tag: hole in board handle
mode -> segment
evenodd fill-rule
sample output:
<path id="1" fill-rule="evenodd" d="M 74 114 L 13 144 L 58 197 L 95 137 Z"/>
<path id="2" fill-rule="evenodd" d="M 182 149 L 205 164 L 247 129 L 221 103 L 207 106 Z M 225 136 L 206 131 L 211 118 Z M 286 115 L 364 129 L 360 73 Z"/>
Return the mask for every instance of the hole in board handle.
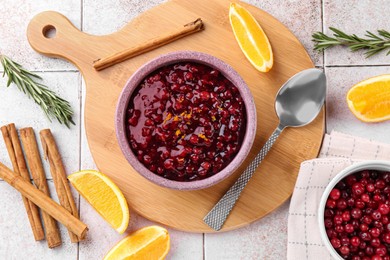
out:
<path id="1" fill-rule="evenodd" d="M 54 38 L 56 35 L 56 29 L 55 27 L 51 25 L 48 25 L 43 28 L 42 33 L 45 38 Z"/>

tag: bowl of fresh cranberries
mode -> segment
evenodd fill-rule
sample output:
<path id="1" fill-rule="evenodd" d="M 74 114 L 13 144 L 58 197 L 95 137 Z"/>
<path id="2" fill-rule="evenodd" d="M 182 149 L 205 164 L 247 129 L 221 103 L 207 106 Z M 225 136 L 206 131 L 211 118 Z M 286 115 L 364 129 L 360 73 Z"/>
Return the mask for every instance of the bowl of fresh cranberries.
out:
<path id="1" fill-rule="evenodd" d="M 134 169 L 140 174 L 149 180 L 161 186 L 174 189 L 185 190 L 193 190 L 207 188 L 221 181 L 229 176 L 238 168 L 248 155 L 254 140 L 256 128 L 256 111 L 254 101 L 250 91 L 244 81 L 234 69 L 224 62 L 208 54 L 190 51 L 181 51 L 160 56 L 144 65 L 133 74 L 126 84 L 119 98 L 116 114 L 116 130 L 118 142 L 125 157 Z"/>
<path id="2" fill-rule="evenodd" d="M 318 216 L 319 226 L 322 239 L 325 245 L 333 257 L 337 259 L 342 259 L 363 260 L 367 259 L 384 260 L 390 259 L 390 161 L 368 161 L 366 162 L 358 163 L 346 168 L 334 177 L 326 188 L 321 199 L 319 207 Z"/>

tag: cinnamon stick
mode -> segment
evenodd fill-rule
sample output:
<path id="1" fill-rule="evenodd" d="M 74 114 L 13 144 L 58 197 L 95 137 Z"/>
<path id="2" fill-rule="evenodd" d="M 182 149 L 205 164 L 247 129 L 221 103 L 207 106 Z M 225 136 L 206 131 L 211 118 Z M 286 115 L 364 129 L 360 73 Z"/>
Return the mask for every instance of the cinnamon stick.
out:
<path id="1" fill-rule="evenodd" d="M 57 220 L 79 237 L 84 238 L 88 228 L 85 224 L 68 212 L 68 211 L 30 183 L 25 180 L 13 172 L 3 164 L 0 161 L 0 178 L 1 178 L 17 190 L 24 196 L 35 204 L 39 207 L 45 212 Z"/>
<path id="2" fill-rule="evenodd" d="M 29 182 L 30 178 L 20 143 L 16 129 L 14 123 L 1 127 L 1 130 L 6 147 L 13 166 L 14 172 L 25 180 Z M 45 237 L 43 227 L 41 221 L 38 207 L 24 196 L 22 198 L 28 217 L 32 230 L 34 237 L 36 241 L 43 240 Z"/>
<path id="3" fill-rule="evenodd" d="M 60 203 L 64 208 L 68 210 L 71 214 L 77 218 L 79 218 L 78 211 L 70 189 L 68 181 L 66 175 L 63 163 L 60 155 L 54 138 L 49 128 L 44 130 L 40 131 L 40 137 L 44 153 L 45 160 L 49 161 L 51 173 Z M 73 233 L 68 229 L 69 237 L 70 235 L 71 242 L 75 243 L 79 242 L 79 238 Z"/>
<path id="4" fill-rule="evenodd" d="M 151 39 L 141 44 L 124 50 L 120 52 L 116 53 L 104 58 L 99 59 L 93 62 L 93 67 L 98 71 L 106 68 L 141 54 L 157 48 L 164 45 L 186 36 L 202 30 L 204 29 L 204 25 L 201 19 L 199 18 L 194 21 L 178 28 L 166 34 L 160 36 L 156 38 Z"/>
<path id="5" fill-rule="evenodd" d="M 30 127 L 26 128 L 20 129 L 20 134 L 24 149 L 27 159 L 28 163 L 35 185 L 45 194 L 50 197 L 50 194 L 45 174 L 39 152 L 33 129 Z M 59 230 L 56 221 L 46 212 L 42 212 L 42 216 L 45 228 L 46 233 L 46 237 L 48 244 L 49 248 L 53 248 L 58 246 L 62 243 Z"/>

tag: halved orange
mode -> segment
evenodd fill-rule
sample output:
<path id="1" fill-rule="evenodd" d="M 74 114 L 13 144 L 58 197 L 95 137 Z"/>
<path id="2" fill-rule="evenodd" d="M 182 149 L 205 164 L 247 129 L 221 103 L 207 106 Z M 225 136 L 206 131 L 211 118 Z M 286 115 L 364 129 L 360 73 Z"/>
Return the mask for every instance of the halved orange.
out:
<path id="1" fill-rule="evenodd" d="M 122 240 L 110 250 L 104 258 L 104 260 L 131 259 L 153 260 L 157 260 L 164 259 L 169 251 L 170 247 L 170 238 L 167 230 L 161 227 L 157 226 L 150 226 L 141 229 L 133 233 L 126 237 Z"/>
<path id="2" fill-rule="evenodd" d="M 121 234 L 127 229 L 129 222 L 130 215 L 127 202 L 124 196 L 118 187 L 105 175 L 95 170 L 84 170 L 72 174 L 67 177 L 74 187 L 93 207 L 109 224 Z"/>
<path id="3" fill-rule="evenodd" d="M 236 3 L 230 3 L 229 15 L 230 23 L 232 27 L 235 37 L 241 49 L 246 57 L 254 67 L 258 70 L 262 72 L 267 72 L 272 68 L 273 64 L 273 54 L 271 46 L 267 37 L 263 30 L 256 20 L 249 11 L 240 5 Z"/>
<path id="4" fill-rule="evenodd" d="M 386 74 L 367 79 L 358 83 L 351 88 L 348 92 L 346 97 L 348 106 L 354 115 L 359 119 L 364 122 L 378 122 L 385 121 L 390 119 L 390 74 Z"/>

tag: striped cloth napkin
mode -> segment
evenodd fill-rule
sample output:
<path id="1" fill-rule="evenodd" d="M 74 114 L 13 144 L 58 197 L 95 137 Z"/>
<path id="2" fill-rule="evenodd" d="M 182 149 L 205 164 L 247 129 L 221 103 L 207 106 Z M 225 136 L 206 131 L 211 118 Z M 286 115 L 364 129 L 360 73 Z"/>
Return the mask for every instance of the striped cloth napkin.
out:
<path id="1" fill-rule="evenodd" d="M 318 158 L 306 161 L 301 164 L 300 170 L 291 200 L 288 219 L 288 237 L 287 258 L 291 260 L 304 259 L 316 259 L 320 260 L 333 259 L 326 248 L 323 244 L 320 235 L 317 219 L 317 212 L 320 199 L 325 188 L 332 178 L 340 171 L 354 163 L 364 160 L 390 160 L 390 145 L 375 142 L 365 139 L 348 135 L 333 131 L 331 134 L 326 134 L 324 138 L 322 147 Z"/>

